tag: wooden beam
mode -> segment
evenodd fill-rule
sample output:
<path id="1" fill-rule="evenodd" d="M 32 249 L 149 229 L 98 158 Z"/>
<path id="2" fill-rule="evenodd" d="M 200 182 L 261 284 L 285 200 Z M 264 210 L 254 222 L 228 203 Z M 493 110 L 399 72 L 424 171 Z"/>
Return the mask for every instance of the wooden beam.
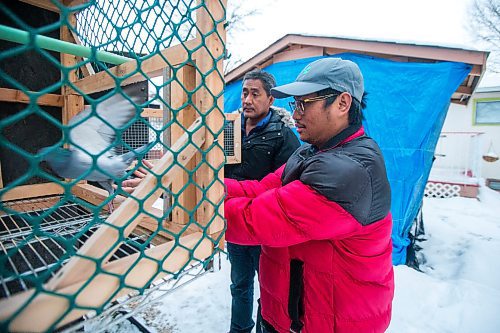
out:
<path id="1" fill-rule="evenodd" d="M 180 233 L 185 228 L 185 224 L 180 224 L 180 222 L 168 221 L 163 221 L 161 224 L 161 228 L 165 229 L 171 232 L 172 234 L 166 232 L 159 229 L 159 225 L 158 220 L 162 220 L 163 212 L 160 210 L 152 207 L 149 211 L 154 217 L 148 215 L 144 215 L 138 225 L 139 225 L 153 232 L 158 231 L 160 235 L 170 240 L 176 235 Z M 103 201 L 109 196 L 108 192 L 89 184 L 78 184 L 72 188 L 72 193 L 79 198 L 96 206 L 102 205 Z M 126 197 L 119 195 L 112 201 L 116 210 L 124 201 Z M 200 231 L 200 228 L 190 227 L 183 232 L 183 234 L 191 234 L 189 233 Z M 108 211 L 108 206 L 104 205 L 103 209 Z"/>
<path id="2" fill-rule="evenodd" d="M 50 0 L 19 0 L 22 2 L 47 10 L 55 12 L 59 12 L 59 8 Z"/>
<path id="3" fill-rule="evenodd" d="M 1 167 L 1 161 L 0 163 L 0 189 L 3 188 L 3 177 Z"/>
<path id="4" fill-rule="evenodd" d="M 43 184 L 24 185 L 15 187 L 6 191 L 2 191 L 0 195 L 0 200 L 3 201 L 15 200 L 22 199 L 39 197 L 44 196 L 63 194 L 65 189 L 60 185 L 56 183 L 47 183 Z"/>
<path id="5" fill-rule="evenodd" d="M 84 184 L 78 184 L 72 187 L 71 191 L 74 195 L 83 200 L 90 203 L 95 206 L 101 206 L 104 201 L 109 197 L 109 193 L 105 190 L 92 185 L 83 183 Z M 113 200 L 114 207 L 117 208 L 122 204 L 126 197 L 119 195 L 117 195 Z M 105 205 L 101 208 L 106 211 L 110 211 L 108 205 Z"/>
<path id="6" fill-rule="evenodd" d="M 194 91 L 196 84 L 196 71 L 194 67 L 187 65 L 171 74 L 177 78 L 170 83 L 170 94 L 171 98 L 170 105 L 172 110 L 170 119 L 174 120 L 170 128 L 171 136 L 171 143 L 176 141 L 184 134 L 184 129 L 196 119 L 197 113 L 193 105 L 196 94 L 193 94 L 190 99 L 186 91 Z M 172 219 L 181 224 L 187 224 L 193 217 L 196 213 L 194 210 L 197 204 L 196 191 L 196 185 L 190 181 L 189 171 L 193 171 L 196 166 L 196 160 L 192 159 L 186 166 L 186 170 L 182 170 L 181 174 L 172 183 L 172 195 L 176 197 L 176 204 L 173 208 L 173 215 Z M 190 215 L 188 211 L 192 212 Z"/>
<path id="7" fill-rule="evenodd" d="M 67 125 L 71 119 L 79 113 L 84 110 L 84 101 L 83 96 L 72 94 L 68 94 L 64 96 L 64 104 L 62 112 L 62 124 Z"/>
<path id="8" fill-rule="evenodd" d="M 202 203 L 197 212 L 198 222 L 204 226 L 209 225 L 208 234 L 214 234 L 224 229 L 224 209 L 223 205 L 224 189 L 224 176 L 223 167 L 225 158 L 223 148 L 224 106 L 223 95 L 224 81 L 223 66 L 225 35 L 224 22 L 223 20 L 227 1 L 206 1 L 198 0 L 200 7 L 196 12 L 198 32 L 204 36 L 204 44 L 195 56 L 196 64 L 198 70 L 196 86 L 201 88 L 196 91 L 196 108 L 204 116 L 205 122 L 207 139 L 201 148 L 206 152 L 205 159 L 196 174 L 196 181 L 199 187 L 197 201 Z M 220 133 L 215 138 L 214 133 Z"/>
<path id="9" fill-rule="evenodd" d="M 88 284 L 85 276 L 78 277 L 66 286 L 53 292 L 62 295 L 76 295 L 75 304 L 81 307 L 98 308 L 134 290 L 146 288 L 153 282 L 169 274 L 177 273 L 191 262 L 205 261 L 212 253 L 213 249 L 212 242 L 202 233 L 195 233 L 170 242 L 156 246 L 141 253 L 135 253 L 102 266 L 102 270 Z M 75 309 L 68 301 L 66 297 L 32 289 L 0 301 L 0 320 L 4 321 L 14 316 L 8 328 L 9 331 L 24 332 L 41 332 L 46 331 L 55 323 L 60 327 L 86 314 L 90 310 Z M 117 276 L 124 276 L 123 284 Z"/>
<path id="10" fill-rule="evenodd" d="M 163 118 L 163 110 L 161 109 L 148 108 L 144 108 L 142 112 L 141 113 L 141 117 L 148 118 L 152 117 L 159 118 Z"/>
<path id="11" fill-rule="evenodd" d="M 31 103 L 31 98 L 22 91 L 14 89 L 4 88 L 0 88 L 0 101 L 5 102 L 22 103 L 27 104 Z M 36 104 L 40 106 L 46 106 L 63 107 L 63 96 L 55 94 L 44 94 L 36 98 Z M 29 91 L 28 94 L 32 95 L 38 94 L 35 92 Z"/>
<path id="12" fill-rule="evenodd" d="M 163 220 L 160 225 L 158 220 L 162 220 L 161 218 L 153 217 L 145 215 L 139 223 L 139 226 L 143 227 L 148 230 L 152 232 L 158 231 L 158 234 L 170 240 L 180 234 L 187 235 L 196 232 L 201 232 L 201 228 L 195 225 L 191 225 L 187 227 L 186 224 L 181 224 L 174 221 L 169 221 Z M 160 211 L 154 216 L 162 216 L 164 212 Z M 169 230 L 165 231 L 162 230 Z"/>
<path id="13" fill-rule="evenodd" d="M 151 209 L 153 204 L 163 191 L 161 187 L 168 188 L 174 178 L 178 176 L 182 168 L 178 165 L 187 163 L 205 140 L 206 133 L 203 129 L 201 118 L 198 118 L 187 131 L 156 164 L 131 195 L 106 219 L 106 223 L 100 226 L 98 230 L 91 236 L 79 250 L 76 256 L 72 257 L 47 284 L 48 291 L 64 288 L 78 280 L 90 278 L 96 269 L 96 262 L 105 264 L 120 245 L 124 238 L 128 236 L 140 221 L 142 216 L 141 211 L 155 214 Z M 173 152 L 177 155 L 174 160 Z M 95 258 L 90 260 L 84 257 Z"/>
<path id="14" fill-rule="evenodd" d="M 63 85 L 60 92 L 63 96 L 62 121 L 62 125 L 68 125 L 70 120 L 84 109 L 84 100 L 83 96 L 68 93 L 68 92 Z M 74 83 L 77 79 L 77 70 L 76 66 L 78 62 L 78 56 L 60 52 L 60 58 L 61 66 L 66 69 L 61 72 L 61 80 L 65 83 Z M 71 43 L 74 42 L 70 27 L 76 27 L 77 21 L 74 13 L 69 13 L 67 17 L 67 21 L 69 25 L 62 25 L 60 28 L 60 40 Z M 69 143 L 65 143 L 63 147 L 67 148 L 69 147 Z"/>
<path id="15" fill-rule="evenodd" d="M 292 60 L 307 58 L 318 56 L 323 56 L 324 48 L 320 47 L 310 46 L 306 46 L 308 47 L 297 48 L 284 51 L 273 55 L 273 62 L 276 63 Z"/>
<path id="16" fill-rule="evenodd" d="M 478 65 L 473 65 L 473 66 L 469 75 L 474 76 L 481 76 L 483 72 L 484 68 L 484 66 Z"/>
<path id="17" fill-rule="evenodd" d="M 103 71 L 91 76 L 79 80 L 74 84 L 82 93 L 89 94 L 106 90 L 113 88 L 120 82 L 121 86 L 146 80 L 145 74 L 148 75 L 154 72 L 160 71 L 164 68 L 171 68 L 180 64 L 187 63 L 190 58 L 188 53 L 200 45 L 200 40 L 197 38 L 184 43 L 173 46 L 162 51 L 158 54 L 146 59 L 143 57 L 140 66 L 140 71 L 137 66 L 139 62 L 135 59 L 120 65 L 113 67 L 107 71 Z M 74 92 L 70 87 L 66 88 Z"/>
<path id="18" fill-rule="evenodd" d="M 458 93 L 466 95 L 472 95 L 472 87 L 464 86 L 463 87 L 462 85 L 457 88 L 456 93 Z"/>

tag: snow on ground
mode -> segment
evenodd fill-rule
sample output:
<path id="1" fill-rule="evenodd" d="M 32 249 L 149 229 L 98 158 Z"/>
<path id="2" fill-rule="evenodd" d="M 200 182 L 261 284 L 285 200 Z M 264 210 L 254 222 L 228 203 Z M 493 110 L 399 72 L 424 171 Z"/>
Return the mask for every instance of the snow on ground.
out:
<path id="1" fill-rule="evenodd" d="M 420 243 L 423 248 L 419 255 L 426 259 L 419 272 L 406 266 L 395 266 L 396 285 L 395 298 L 393 304 L 393 318 L 387 333 L 413 333 L 417 332 L 434 333 L 500 333 L 500 194 L 482 186 L 480 191 L 479 200 L 459 197 L 446 199 L 425 198 L 423 206 L 426 240 Z M 220 271 L 206 274 L 164 298 L 159 304 L 154 304 L 135 317 L 148 325 L 148 329 L 154 332 L 170 333 L 214 333 L 227 332 L 229 327 L 230 305 L 229 277 L 230 265 L 226 255 L 221 256 L 222 267 Z M 108 330 L 119 332 L 139 332 L 136 328 L 126 322 Z"/>
<path id="2" fill-rule="evenodd" d="M 466 332 L 488 333 L 500 332 L 500 194 L 486 188 L 481 187 L 480 200 L 456 197 L 447 199 L 424 198 L 424 223 L 427 241 L 420 243 L 423 248 L 422 252 L 426 260 L 425 264 L 421 265 L 422 274 L 406 266 L 396 266 L 396 291 L 393 307 L 393 319 L 388 332 L 429 332 L 451 332 L 455 333 Z"/>

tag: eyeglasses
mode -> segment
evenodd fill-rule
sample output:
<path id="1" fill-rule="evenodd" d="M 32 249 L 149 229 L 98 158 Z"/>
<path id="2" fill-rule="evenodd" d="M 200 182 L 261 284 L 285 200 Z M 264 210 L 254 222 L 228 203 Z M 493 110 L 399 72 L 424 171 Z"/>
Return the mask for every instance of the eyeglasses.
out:
<path id="1" fill-rule="evenodd" d="M 338 96 L 338 94 L 328 94 L 326 95 L 318 96 L 301 100 L 296 100 L 292 102 L 289 102 L 289 106 L 292 112 L 296 112 L 301 116 L 305 115 L 305 104 L 317 101 L 324 100 L 331 97 Z"/>

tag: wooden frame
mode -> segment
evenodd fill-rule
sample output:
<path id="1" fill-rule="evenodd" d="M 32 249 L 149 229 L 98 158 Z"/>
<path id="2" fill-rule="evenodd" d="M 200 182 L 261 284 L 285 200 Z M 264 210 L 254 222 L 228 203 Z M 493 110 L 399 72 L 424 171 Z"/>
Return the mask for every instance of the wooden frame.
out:
<path id="1" fill-rule="evenodd" d="M 193 95 L 177 121 L 183 127 L 172 127 L 172 146 L 158 161 L 141 183 L 129 197 L 118 197 L 114 200 L 116 208 L 77 252 L 41 289 L 31 289 L 0 300 L 0 320 L 10 320 L 9 331 L 43 331 L 55 326 L 60 327 L 80 317 L 87 312 L 68 303 L 67 298 L 56 295 L 75 295 L 77 305 L 98 308 L 135 288 L 145 288 L 153 281 L 171 272 L 176 273 L 191 261 L 203 262 L 213 254 L 215 247 L 223 247 L 223 239 L 219 235 L 224 231 L 223 210 L 224 185 L 223 180 L 224 151 L 213 142 L 222 142 L 222 131 L 224 125 L 223 98 L 224 79 L 222 66 L 225 34 L 223 18 L 227 1 L 201 1 L 196 13 L 198 31 L 203 35 L 203 39 L 198 36 L 182 44 L 170 47 L 142 61 L 140 71 L 135 60 L 111 68 L 109 72 L 119 77 L 128 76 L 120 85 L 125 85 L 159 75 L 166 70 L 177 76 L 171 85 L 171 107 L 179 108 L 187 102 L 186 88 Z M 36 100 L 36 104 L 62 107 L 63 125 L 84 108 L 83 95 L 114 88 L 116 80 L 106 72 L 93 73 L 86 70 L 84 79 L 78 79 L 76 75 L 78 60 L 76 56 L 61 53 L 61 65 L 74 68 L 65 78 L 75 88 L 63 87 L 60 95 L 44 95 Z M 110 257 L 131 232 L 138 228 L 155 233 L 167 240 L 176 235 L 175 240 L 156 244 L 154 248 L 110 262 Z M 173 214 L 172 221 L 168 221 L 161 210 L 152 207 L 155 200 L 170 186 L 179 189 L 178 201 L 193 209 L 193 214 Z M 57 184 L 50 183 L 15 187 L 3 193 L 2 201 L 64 193 L 64 188 Z M 80 183 L 73 186 L 72 193 L 84 201 L 100 206 L 107 197 L 106 193 L 88 184 Z M 30 103 L 30 98 L 21 92 L 12 89 L 0 88 L 0 101 Z M 51 1 L 37 0 L 25 0 L 30 4 L 54 11 L 59 11 Z M 63 26 L 60 31 L 61 41 L 79 43 L 68 27 Z M 145 109 L 142 115 L 158 117 L 164 110 Z M 199 227 L 185 226 L 193 219 L 205 229 L 202 233 Z M 70 24 L 77 25 L 73 12 L 67 17 Z M 62 4 L 77 5 L 86 1 L 66 1 Z M 124 276 L 127 287 L 117 279 L 116 274 Z M 198 184 L 184 189 L 183 185 L 189 181 Z M 198 170 L 187 177 L 186 169 Z M 96 264 L 101 269 L 96 275 Z M 220 180 L 213 183 L 214 176 Z M 221 133 L 217 138 L 212 133 Z"/>
<path id="2" fill-rule="evenodd" d="M 241 163 L 241 113 L 236 112 L 226 114 L 226 121 L 231 121 L 233 124 L 234 138 L 233 142 L 234 146 L 234 156 L 226 156 L 226 164 L 236 164 Z"/>

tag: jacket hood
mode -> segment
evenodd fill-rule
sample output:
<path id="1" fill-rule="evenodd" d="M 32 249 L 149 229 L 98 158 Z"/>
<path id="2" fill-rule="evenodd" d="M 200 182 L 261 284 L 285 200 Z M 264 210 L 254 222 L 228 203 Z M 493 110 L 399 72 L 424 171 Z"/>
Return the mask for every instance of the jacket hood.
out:
<path id="1" fill-rule="evenodd" d="M 293 128 L 295 127 L 295 122 L 292 117 L 290 113 L 284 108 L 273 106 L 269 107 L 275 114 L 279 116 L 281 121 L 286 127 Z M 242 108 L 238 108 L 240 109 L 237 109 L 237 112 L 241 114 L 243 112 Z"/>

